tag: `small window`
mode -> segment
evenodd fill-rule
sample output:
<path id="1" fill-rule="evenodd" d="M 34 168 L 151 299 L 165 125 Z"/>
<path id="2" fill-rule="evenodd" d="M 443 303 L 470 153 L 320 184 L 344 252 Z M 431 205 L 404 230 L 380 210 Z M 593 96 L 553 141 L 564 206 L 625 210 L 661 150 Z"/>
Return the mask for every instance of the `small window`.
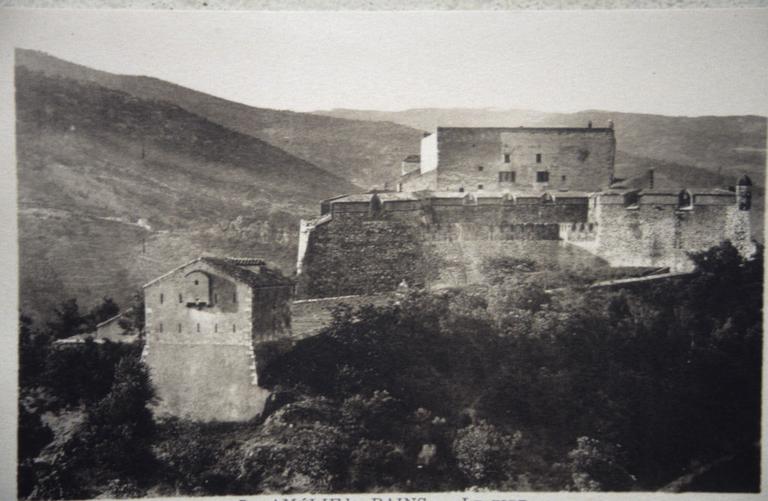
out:
<path id="1" fill-rule="evenodd" d="M 460 187 L 458 191 L 462 193 L 465 191 L 463 187 Z"/>
<path id="2" fill-rule="evenodd" d="M 235 332 L 236 332 L 236 326 L 234 323 L 232 326 L 232 331 Z"/>
<path id="3" fill-rule="evenodd" d="M 214 294 L 214 303 L 218 303 L 218 295 L 216 294 Z"/>
<path id="4" fill-rule="evenodd" d="M 232 299 L 233 303 L 236 303 L 237 301 L 237 294 L 238 293 L 234 292 L 233 293 Z"/>
<path id="5" fill-rule="evenodd" d="M 541 153 L 537 153 L 536 156 L 536 163 L 541 163 L 542 158 L 542 154 Z"/>
<path id="6" fill-rule="evenodd" d="M 538 171 L 536 174 L 536 181 L 540 183 L 544 183 L 549 182 L 549 172 L 547 171 Z"/>
<path id="7" fill-rule="evenodd" d="M 183 298 L 181 292 L 178 296 L 178 301 L 179 303 L 183 303 Z"/>
<path id="8" fill-rule="evenodd" d="M 566 176 L 564 175 L 561 176 L 561 181 L 564 182 L 566 181 Z"/>
<path id="9" fill-rule="evenodd" d="M 182 331 L 182 325 L 180 322 L 178 325 L 178 332 L 181 333 Z"/>
<path id="10" fill-rule="evenodd" d="M 199 334 L 200 330 L 200 325 L 198 322 L 196 325 L 196 330 Z"/>
<path id="11" fill-rule="evenodd" d="M 160 304 L 163 304 L 164 300 L 164 294 L 162 293 L 160 293 L 159 300 L 160 300 Z"/>
<path id="12" fill-rule="evenodd" d="M 515 182 L 515 173 L 516 172 L 513 171 L 509 172 L 499 172 L 499 182 Z"/>
<path id="13" fill-rule="evenodd" d="M 482 190 L 483 188 L 483 184 L 479 184 L 478 186 L 478 190 Z"/>
<path id="14" fill-rule="evenodd" d="M 159 326 L 159 332 L 163 332 L 163 323 L 160 323 Z"/>
<path id="15" fill-rule="evenodd" d="M 199 281 L 197 279 L 195 280 L 194 281 L 194 285 L 199 285 Z"/>
<path id="16" fill-rule="evenodd" d="M 504 163 L 510 163 L 511 161 L 511 155 L 509 153 L 505 153 L 504 156 Z"/>
<path id="17" fill-rule="evenodd" d="M 214 324 L 214 332 L 217 333 L 218 331 L 218 324 Z"/>
<path id="18" fill-rule="evenodd" d="M 479 171 L 483 171 L 484 170 L 484 166 L 481 165 L 477 167 L 478 172 Z"/>

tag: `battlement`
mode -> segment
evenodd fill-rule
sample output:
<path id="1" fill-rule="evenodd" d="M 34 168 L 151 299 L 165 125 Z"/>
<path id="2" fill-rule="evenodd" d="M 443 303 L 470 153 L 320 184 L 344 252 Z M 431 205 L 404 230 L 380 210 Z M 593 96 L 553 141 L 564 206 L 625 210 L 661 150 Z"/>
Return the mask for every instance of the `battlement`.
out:
<path id="1" fill-rule="evenodd" d="M 597 238 L 597 223 L 590 222 L 588 223 L 561 223 L 559 226 L 559 235 L 560 239 L 566 242 L 594 242 Z"/>
<path id="2" fill-rule="evenodd" d="M 736 205 L 738 196 L 735 192 L 723 189 L 705 190 L 690 189 L 674 190 L 635 189 L 637 190 L 609 191 L 598 194 L 598 204 L 605 206 L 614 206 L 618 205 L 630 210 L 640 208 L 644 206 L 657 206 L 663 208 L 672 208 L 680 210 L 694 210 L 698 207 L 707 206 L 721 206 Z"/>

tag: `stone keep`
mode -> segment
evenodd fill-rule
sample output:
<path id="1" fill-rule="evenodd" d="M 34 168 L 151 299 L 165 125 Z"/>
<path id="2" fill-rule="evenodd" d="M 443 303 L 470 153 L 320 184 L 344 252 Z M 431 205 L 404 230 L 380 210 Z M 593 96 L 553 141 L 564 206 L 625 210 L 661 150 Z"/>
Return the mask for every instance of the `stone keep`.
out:
<path id="1" fill-rule="evenodd" d="M 156 412 L 158 416 L 168 415 L 203 421 L 240 421 L 252 418 L 262 411 L 268 392 L 258 386 L 254 348 L 259 343 L 290 334 L 290 301 L 293 290 L 293 283 L 258 259 L 200 257 L 144 285 L 146 339 L 142 358 L 147 364 L 159 398 Z"/>

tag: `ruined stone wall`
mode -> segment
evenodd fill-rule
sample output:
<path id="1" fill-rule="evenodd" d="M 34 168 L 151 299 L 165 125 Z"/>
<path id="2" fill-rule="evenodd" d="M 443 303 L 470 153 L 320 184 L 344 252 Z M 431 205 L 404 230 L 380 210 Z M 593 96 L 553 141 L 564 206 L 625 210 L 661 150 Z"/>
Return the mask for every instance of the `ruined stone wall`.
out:
<path id="1" fill-rule="evenodd" d="M 437 133 L 438 171 L 438 190 L 457 191 L 462 187 L 467 191 L 509 189 L 518 189 L 526 187 L 594 191 L 609 184 L 613 171 L 615 151 L 615 139 L 612 129 L 539 129 L 507 128 L 439 128 Z M 500 182 L 498 174 L 502 172 L 514 172 L 515 182 Z M 548 171 L 549 181 L 545 183 L 537 182 L 537 171 Z"/>

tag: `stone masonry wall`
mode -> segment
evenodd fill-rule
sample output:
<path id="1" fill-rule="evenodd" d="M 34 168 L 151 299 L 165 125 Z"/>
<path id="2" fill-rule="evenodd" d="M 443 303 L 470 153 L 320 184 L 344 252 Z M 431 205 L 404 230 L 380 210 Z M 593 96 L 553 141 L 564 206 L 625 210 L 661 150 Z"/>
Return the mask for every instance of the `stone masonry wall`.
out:
<path id="1" fill-rule="evenodd" d="M 484 190 L 515 189 L 530 187 L 555 190 L 561 189 L 593 191 L 609 185 L 612 176 L 615 151 L 615 139 L 612 129 L 534 129 L 512 128 L 439 128 L 438 133 L 438 190 L 456 191 L 462 188 L 468 191 Z M 498 181 L 500 171 L 514 171 L 515 183 Z M 536 179 L 536 171 L 549 171 L 549 183 L 539 183 Z M 509 162 L 505 161 L 505 155 L 509 155 Z"/>
<path id="2" fill-rule="evenodd" d="M 692 209 L 680 209 L 673 203 L 664 203 L 664 198 L 658 197 L 657 203 L 643 203 L 630 207 L 619 204 L 601 205 L 599 211 L 598 239 L 597 253 L 614 266 L 658 266 L 669 267 L 674 271 L 688 271 L 694 266 L 685 253 L 705 250 L 727 239 L 732 241 L 744 254 L 749 254 L 750 240 L 749 230 L 745 231 L 739 223 L 749 219 L 749 212 L 739 210 L 735 204 L 694 205 Z"/>
<path id="3" fill-rule="evenodd" d="M 404 279 L 409 285 L 430 286 L 479 281 L 481 261 L 490 254 L 518 255 L 551 262 L 554 255 L 565 255 L 560 251 L 559 232 L 561 221 L 586 222 L 588 218 L 588 199 L 565 199 L 556 203 L 542 201 L 537 197 L 511 203 L 482 199 L 466 205 L 461 199 L 434 199 L 429 201 L 404 201 L 385 203 L 380 213 L 372 214 L 367 203 L 334 203 L 331 210 L 332 217 L 314 225 L 307 235 L 306 251 L 303 255 L 298 295 L 302 297 L 330 297 L 393 290 Z M 573 251 L 580 255 L 593 259 L 589 253 Z"/>
<path id="4" fill-rule="evenodd" d="M 147 338 L 143 355 L 159 398 L 155 411 L 158 416 L 174 416 L 201 421 L 245 421 L 261 413 L 269 391 L 258 386 L 253 348 L 255 343 L 289 334 L 291 286 L 253 288 L 231 278 L 206 262 L 194 262 L 148 285 L 144 288 Z M 210 305 L 187 306 L 190 283 L 185 277 L 192 270 L 204 271 L 210 279 Z"/>
<path id="5" fill-rule="evenodd" d="M 251 337 L 252 294 L 250 287 L 235 281 L 205 263 L 194 263 L 188 268 L 182 269 L 152 284 L 145 288 L 145 299 L 147 334 L 150 343 L 157 342 L 179 344 L 247 344 Z M 192 269 L 204 270 L 211 278 L 212 296 L 215 300 L 213 305 L 198 308 L 187 306 L 184 294 L 186 287 L 185 274 Z"/>

